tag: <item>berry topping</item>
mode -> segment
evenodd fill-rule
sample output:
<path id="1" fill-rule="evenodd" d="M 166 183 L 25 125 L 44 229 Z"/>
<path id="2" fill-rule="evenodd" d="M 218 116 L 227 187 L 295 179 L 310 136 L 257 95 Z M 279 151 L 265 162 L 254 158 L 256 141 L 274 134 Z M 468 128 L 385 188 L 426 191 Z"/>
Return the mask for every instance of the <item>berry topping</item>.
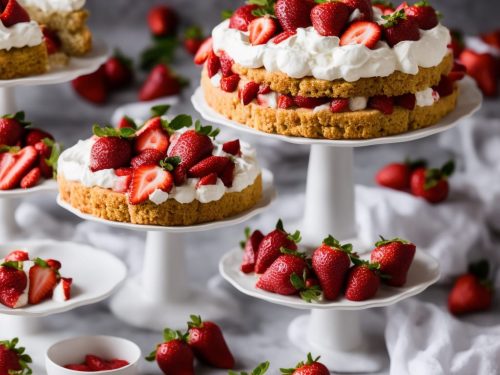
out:
<path id="1" fill-rule="evenodd" d="M 238 85 L 240 81 L 240 76 L 236 74 L 227 77 L 223 77 L 220 82 L 221 89 L 226 92 L 235 92 L 238 87 Z"/>
<path id="2" fill-rule="evenodd" d="M 252 45 L 258 45 L 267 43 L 275 34 L 278 28 L 274 19 L 266 16 L 254 20 L 250 23 L 249 28 L 250 35 L 249 36 L 249 40 Z"/>
<path id="3" fill-rule="evenodd" d="M 383 26 L 383 30 L 386 42 L 392 47 L 402 41 L 416 41 L 420 39 L 420 31 L 418 25 L 415 20 L 407 17 L 403 8 L 401 9 L 388 16 L 382 16 L 387 21 Z"/>
<path id="4" fill-rule="evenodd" d="M 201 186 L 211 185 L 215 185 L 217 182 L 218 177 L 216 173 L 212 173 L 200 178 L 196 185 L 196 188 L 199 188 Z"/>
<path id="5" fill-rule="evenodd" d="M 188 171 L 188 175 L 191 177 L 196 177 L 198 178 L 206 176 L 211 173 L 215 173 L 219 175 L 225 170 L 231 160 L 227 157 L 221 156 L 209 156 L 198 163 L 192 167 Z"/>
<path id="6" fill-rule="evenodd" d="M 91 149 L 90 162 L 90 168 L 92 172 L 94 172 L 105 169 L 115 169 L 129 166 L 132 155 L 132 147 L 128 138 L 134 135 L 135 131 L 132 129 L 126 128 L 122 129 L 106 128 L 101 128 L 96 125 L 93 130 L 95 135 L 98 137 Z"/>
<path id="7" fill-rule="evenodd" d="M 285 31 L 279 34 L 275 37 L 273 39 L 273 43 L 275 44 L 279 44 L 293 36 L 296 35 L 297 32 L 294 30 L 288 30 L 290 31 Z"/>
<path id="8" fill-rule="evenodd" d="M 28 14 L 24 8 L 15 0 L 4 0 L 1 2 L 2 8 L 1 6 L 2 11 L 0 14 L 0 20 L 5 27 L 10 27 L 18 23 L 29 22 L 30 18 Z"/>
<path id="9" fill-rule="evenodd" d="M 256 4 L 250 4 L 241 7 L 236 10 L 232 15 L 230 19 L 229 28 L 236 29 L 244 32 L 248 31 L 249 24 L 258 17 L 253 12 L 259 8 Z"/>
<path id="10" fill-rule="evenodd" d="M 324 104 L 329 102 L 331 100 L 328 98 L 317 98 L 300 96 L 296 96 L 294 99 L 295 104 L 299 107 L 304 108 L 312 109 L 316 107 Z"/>
<path id="11" fill-rule="evenodd" d="M 342 0 L 342 2 L 346 4 L 350 9 L 352 14 L 355 10 L 359 11 L 359 15 L 356 19 L 356 21 L 372 21 L 374 16 L 373 11 L 372 5 L 370 0 Z"/>
<path id="12" fill-rule="evenodd" d="M 137 155 L 143 152 L 148 149 L 153 149 L 159 152 L 164 156 L 166 154 L 169 144 L 169 137 L 167 132 L 163 128 L 163 123 L 161 117 L 155 117 L 147 121 L 143 127 L 138 130 L 136 134 L 136 138 L 134 141 L 134 150 Z"/>
<path id="13" fill-rule="evenodd" d="M 394 110 L 394 101 L 392 97 L 389 97 L 382 95 L 371 97 L 368 103 L 368 107 L 374 109 L 378 110 L 383 113 L 383 114 L 388 115 L 392 114 Z"/>
<path id="14" fill-rule="evenodd" d="M 287 109 L 292 107 L 295 106 L 295 102 L 293 98 L 293 97 L 286 95 L 279 95 L 278 98 L 278 108 L 283 109 Z"/>
<path id="15" fill-rule="evenodd" d="M 350 8 L 345 4 L 341 2 L 333 2 L 329 3 L 325 3 L 317 5 L 311 10 L 311 19 L 313 26 L 318 33 L 323 36 L 339 36 L 342 30 L 343 30 L 349 19 L 351 12 Z"/>
<path id="16" fill-rule="evenodd" d="M 213 42 L 212 37 L 208 37 L 202 44 L 198 50 L 194 58 L 194 63 L 198 65 L 202 65 L 207 60 L 209 55 L 213 50 Z"/>
<path id="17" fill-rule="evenodd" d="M 206 64 L 208 76 L 211 78 L 218 73 L 221 67 L 221 63 L 219 57 L 214 53 L 216 52 L 211 51 L 208 56 Z"/>
<path id="18" fill-rule="evenodd" d="M 382 34 L 382 29 L 377 23 L 365 21 L 359 21 L 351 24 L 347 29 L 342 35 L 340 41 L 340 46 L 355 44 L 363 44 L 368 48 L 373 49 L 381 38 Z"/>
<path id="19" fill-rule="evenodd" d="M 132 205 L 136 205 L 144 202 L 148 200 L 150 195 L 156 190 L 160 190 L 167 193 L 170 192 L 173 186 L 173 178 L 170 172 L 159 166 L 154 166 L 150 165 L 140 167 L 133 170 L 132 179 L 129 189 L 129 200 Z"/>
<path id="20" fill-rule="evenodd" d="M 220 56 L 220 67 L 223 77 L 228 77 L 233 75 L 233 73 L 232 68 L 234 64 L 234 60 L 228 55 L 226 53 L 222 52 Z"/>
<path id="21" fill-rule="evenodd" d="M 333 99 L 330 105 L 330 110 L 334 113 L 346 112 L 349 111 L 349 104 L 350 102 L 348 98 L 336 98 L 338 99 Z"/>
<path id="22" fill-rule="evenodd" d="M 138 155 L 132 158 L 131 163 L 132 168 L 137 168 L 143 166 L 158 165 L 160 161 L 165 158 L 166 153 L 152 148 L 148 148 L 143 151 Z"/>
<path id="23" fill-rule="evenodd" d="M 395 104 L 399 106 L 409 110 L 413 110 L 415 108 L 416 104 L 416 98 L 415 94 L 408 93 L 394 98 Z"/>
<path id="24" fill-rule="evenodd" d="M 419 29 L 427 30 L 431 29 L 437 26 L 439 22 L 438 16 L 434 8 L 430 6 L 428 0 L 421 0 L 415 4 L 404 9 L 406 14 L 409 19 L 413 19 L 418 25 Z"/>
<path id="25" fill-rule="evenodd" d="M 277 0 L 274 7 L 274 12 L 284 31 L 294 31 L 298 28 L 305 28 L 311 26 L 311 21 L 310 17 L 311 11 L 315 4 L 313 2 L 306 0 Z"/>
<path id="26" fill-rule="evenodd" d="M 237 156 L 241 154 L 240 148 L 240 143 L 239 139 L 236 139 L 236 140 L 225 142 L 227 143 L 224 143 L 222 148 L 224 152 L 228 153 L 234 156 Z"/>
<path id="27" fill-rule="evenodd" d="M 251 81 L 247 83 L 241 89 L 239 93 L 240 98 L 243 105 L 247 105 L 253 101 L 257 96 L 258 93 L 260 89 L 260 85 L 255 82 Z"/>

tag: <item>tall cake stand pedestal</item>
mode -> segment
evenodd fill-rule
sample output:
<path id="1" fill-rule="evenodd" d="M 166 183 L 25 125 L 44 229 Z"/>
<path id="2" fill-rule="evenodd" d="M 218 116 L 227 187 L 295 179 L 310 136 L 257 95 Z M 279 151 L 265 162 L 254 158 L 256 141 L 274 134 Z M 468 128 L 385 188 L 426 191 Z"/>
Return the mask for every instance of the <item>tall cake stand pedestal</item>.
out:
<path id="1" fill-rule="evenodd" d="M 83 219 L 120 228 L 147 232 L 143 270 L 138 277 L 129 279 L 124 286 L 111 301 L 111 309 L 118 318 L 133 326 L 158 331 L 162 331 L 165 327 L 178 328 L 184 327 L 189 315 L 195 313 L 200 315 L 206 319 L 221 320 L 237 316 L 240 306 L 226 293 L 218 288 L 204 287 L 197 287 L 190 285 L 187 275 L 187 266 L 185 257 L 184 236 L 192 233 L 222 228 L 242 223 L 267 209 L 275 197 L 272 174 L 264 169 L 263 174 L 263 196 L 260 202 L 252 209 L 230 218 L 215 222 L 197 225 L 180 227 L 166 227 L 114 222 L 98 218 L 81 212 L 58 198 L 58 203 L 64 208 Z"/>
<path id="2" fill-rule="evenodd" d="M 280 140 L 291 143 L 311 145 L 303 223 L 302 227 L 303 243 L 308 247 L 315 247 L 326 235 L 331 234 L 343 241 L 354 243 L 358 249 L 369 250 L 368 246 L 357 239 L 357 230 L 355 222 L 355 210 L 353 174 L 353 152 L 356 147 L 406 142 L 430 136 L 451 129 L 458 124 L 459 120 L 471 115 L 480 108 L 483 96 L 469 77 L 460 82 L 460 96 L 456 110 L 444 118 L 436 125 L 404 134 L 367 140 L 339 140 L 311 139 L 264 133 L 227 119 L 209 107 L 206 102 L 201 88 L 197 89 L 191 100 L 195 108 L 206 120 L 266 138 Z M 307 304 L 296 298 L 292 300 L 255 290 L 255 278 L 239 274 L 237 265 L 241 260 L 233 251 L 221 260 L 220 269 L 223 276 L 242 292 L 267 301 L 303 309 L 311 309 L 311 314 L 293 321 L 289 329 L 289 336 L 292 342 L 305 351 L 313 350 L 322 356 L 322 360 L 330 369 L 340 372 L 376 372 L 384 366 L 385 348 L 366 346 L 370 341 L 360 328 L 360 315 L 357 310 L 375 307 L 386 306 L 419 293 L 437 280 L 439 276 L 437 264 L 431 257 L 418 252 L 415 266 L 427 275 L 424 279 L 416 278 L 410 290 L 395 289 L 388 292 L 387 299 L 382 297 L 380 292 L 376 299 L 361 303 L 352 304 L 347 301 L 318 305 Z"/>
<path id="3" fill-rule="evenodd" d="M 18 309 L 10 309 L 0 304 L 0 340 L 19 337 L 22 345 L 26 347 L 34 361 L 34 374 L 44 373 L 44 355 L 48 347 L 55 342 L 68 335 L 64 332 L 47 330 L 41 318 L 99 302 L 111 296 L 120 286 L 126 278 L 127 271 L 125 265 L 119 259 L 105 251 L 96 249 L 90 246 L 68 242 L 59 242 L 48 240 L 30 240 L 0 244 L 0 258 L 4 257 L 11 251 L 15 249 L 27 250 L 32 258 L 55 259 L 60 260 L 63 266 L 62 271 L 64 276 L 73 278 L 73 283 L 72 297 L 69 301 L 63 302 L 48 300 L 38 305 L 28 306 Z M 96 274 L 106 276 L 96 278 Z"/>
<path id="4" fill-rule="evenodd" d="M 11 113 L 15 113 L 18 109 L 15 92 L 17 87 L 26 86 L 34 86 L 58 84 L 70 81 L 82 75 L 90 74 L 95 71 L 105 62 L 108 57 L 109 53 L 107 46 L 100 40 L 95 40 L 92 51 L 84 57 L 76 58 L 72 58 L 66 67 L 52 70 L 51 71 L 41 75 L 8 80 L 0 80 L 0 115 Z M 7 241 L 16 237 L 21 231 L 14 218 L 18 198 L 23 198 L 28 195 L 43 191 L 55 191 L 57 188 L 55 182 L 47 181 L 37 187 L 24 191 L 20 189 L 9 191 L 0 191 L 0 241 Z"/>

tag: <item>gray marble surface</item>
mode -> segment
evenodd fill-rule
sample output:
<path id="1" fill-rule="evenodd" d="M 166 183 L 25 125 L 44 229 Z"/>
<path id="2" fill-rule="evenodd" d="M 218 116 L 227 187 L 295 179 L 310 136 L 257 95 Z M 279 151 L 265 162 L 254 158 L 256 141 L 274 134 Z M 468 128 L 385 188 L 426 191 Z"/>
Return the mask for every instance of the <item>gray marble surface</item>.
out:
<path id="1" fill-rule="evenodd" d="M 302 353 L 289 344 L 286 334 L 288 323 L 301 312 L 248 298 L 238 293 L 221 281 L 221 287 L 227 288 L 243 308 L 243 314 L 227 321 L 220 322 L 237 359 L 239 368 L 248 370 L 267 358 L 273 362 L 271 374 L 276 374 L 279 367 L 289 367 L 302 358 Z M 26 111 L 33 122 L 49 129 L 68 146 L 90 134 L 91 124 L 108 122 L 116 106 L 136 100 L 136 89 L 119 94 L 106 106 L 94 107 L 76 98 L 69 84 L 63 84 L 58 86 L 25 88 L 17 90 L 19 106 Z M 251 221 L 250 225 L 267 225 L 277 217 L 282 217 L 290 221 L 298 220 L 303 210 L 302 200 L 295 198 L 304 191 L 308 156 L 308 147 L 277 143 L 270 147 L 262 147 L 258 138 L 243 136 L 257 145 L 262 165 L 274 171 L 281 202 L 288 204 L 275 204 L 273 212 Z M 136 56 L 150 40 L 143 20 L 148 6 L 161 1 L 101 0 L 89 0 L 88 4 L 93 14 L 91 21 L 96 35 L 106 40 L 110 46 L 118 46 L 128 54 Z M 108 334 L 121 336 L 134 340 L 147 353 L 160 339 L 159 333 L 128 327 L 110 314 L 106 302 L 43 319 L 46 328 L 77 334 Z M 203 284 L 217 273 L 217 266 L 219 258 L 240 239 L 244 225 L 187 236 L 189 273 L 192 284 Z M 406 156 L 435 158 L 437 164 L 451 156 L 438 148 L 436 136 L 407 144 L 369 147 L 357 150 L 355 156 L 355 178 L 357 183 L 372 184 L 374 172 L 386 162 L 402 159 Z M 498 24 L 499 2 L 454 0 L 436 1 L 437 7 L 444 10 L 448 24 L 463 28 L 472 33 L 494 27 Z M 221 9 L 233 7 L 240 2 L 228 1 L 171 0 L 182 14 L 185 23 L 201 23 L 208 30 L 218 19 Z M 195 114 L 189 102 L 189 97 L 196 86 L 199 73 L 183 51 L 179 51 L 176 67 L 179 73 L 190 78 L 191 86 L 184 94 L 180 105 L 175 108 L 175 112 Z M 58 208 L 51 196 L 29 199 L 62 222 L 78 225 L 79 220 Z M 384 314 L 383 308 L 362 312 L 365 323 L 379 327 L 379 337 L 382 333 Z M 445 302 L 445 289 L 436 287 L 418 297 L 440 304 Z M 497 100 L 486 103 L 479 116 L 499 116 Z M 196 372 L 200 374 L 225 374 L 219 371 L 200 366 Z M 144 235 L 137 232 L 138 244 L 132 251 L 141 254 Z M 143 373 L 160 374 L 155 366 L 144 364 Z"/>

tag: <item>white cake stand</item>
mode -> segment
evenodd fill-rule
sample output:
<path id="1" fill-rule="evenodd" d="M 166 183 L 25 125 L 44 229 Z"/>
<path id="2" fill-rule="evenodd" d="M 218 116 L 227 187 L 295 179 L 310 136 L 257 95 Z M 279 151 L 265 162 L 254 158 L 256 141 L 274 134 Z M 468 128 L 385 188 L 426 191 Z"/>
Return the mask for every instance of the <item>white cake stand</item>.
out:
<path id="1" fill-rule="evenodd" d="M 180 328 L 185 326 L 186 319 L 190 314 L 197 313 L 206 319 L 219 320 L 236 316 L 239 310 L 238 304 L 227 294 L 217 288 L 197 287 L 190 285 L 187 279 L 187 268 L 184 247 L 184 236 L 191 233 L 212 230 L 242 223 L 267 209 L 275 197 L 275 190 L 273 184 L 273 176 L 268 170 L 263 170 L 263 197 L 257 206 L 248 211 L 220 221 L 198 225 L 169 227 L 122 223 L 101 219 L 81 212 L 58 198 L 59 205 L 83 219 L 119 228 L 142 231 L 148 231 L 147 236 L 144 261 L 142 273 L 136 278 L 129 279 L 124 286 L 111 301 L 111 309 L 116 316 L 130 325 L 151 330 L 162 331 L 165 327 Z"/>
<path id="2" fill-rule="evenodd" d="M 276 139 L 295 144 L 311 144 L 303 222 L 301 228 L 303 244 L 309 247 L 317 246 L 319 241 L 329 234 L 333 234 L 341 240 L 359 244 L 364 249 L 368 244 L 362 244 L 356 237 L 353 172 L 353 151 L 355 147 L 406 142 L 430 136 L 450 129 L 456 126 L 460 120 L 471 115 L 481 107 L 482 96 L 473 80 L 467 77 L 459 83 L 460 95 L 456 109 L 434 126 L 395 136 L 366 140 L 330 140 L 293 137 L 264 133 L 227 119 L 210 108 L 204 100 L 202 89 L 198 88 L 192 98 L 192 102 L 195 108 L 206 120 L 270 139 Z M 344 302 L 341 309 L 327 305 L 322 308 L 313 308 L 310 317 L 302 317 L 291 324 L 289 332 L 290 339 L 300 348 L 306 352 L 312 349 L 316 352 L 322 353 L 322 360 L 329 364 L 331 369 L 341 372 L 376 372 L 384 366 L 381 355 L 385 349 L 380 347 L 367 351 L 364 342 L 368 341 L 360 331 L 352 327 L 360 327 L 360 314 L 355 311 L 345 312 L 347 306 Z M 351 306 L 351 310 L 365 309 L 373 306 L 359 305 Z M 414 288 L 411 295 L 419 293 L 424 289 Z M 434 277 L 430 277 L 423 285 L 434 282 Z M 425 264 L 431 265 L 432 261 L 428 258 Z M 300 305 L 304 308 L 311 308 L 311 305 Z M 427 259 L 422 255 L 418 255 L 422 259 Z M 403 294 L 404 298 L 410 296 Z M 385 305 L 390 301 L 384 301 Z"/>
<path id="3" fill-rule="evenodd" d="M 52 70 L 44 74 L 40 75 L 9 80 L 0 80 L 0 115 L 11 113 L 15 113 L 18 109 L 15 96 L 15 88 L 21 86 L 36 86 L 53 84 L 57 84 L 70 81 L 82 75 L 89 74 L 97 70 L 107 59 L 109 55 L 109 50 L 103 41 L 96 40 L 91 52 L 83 57 L 75 58 L 71 58 L 69 63 L 66 67 Z M 57 187 L 54 181 L 47 181 L 37 187 L 26 190 L 0 191 L 0 241 L 7 241 L 13 239 L 21 232 L 15 220 L 15 209 L 17 204 L 16 199 L 21 198 L 44 191 L 56 191 Z"/>
<path id="4" fill-rule="evenodd" d="M 62 272 L 63 276 L 72 277 L 73 283 L 72 298 L 66 302 L 57 302 L 49 300 L 38 305 L 17 309 L 10 309 L 0 304 L 0 339 L 21 338 L 21 344 L 27 348 L 34 361 L 34 374 L 42 373 L 44 366 L 44 354 L 49 346 L 69 333 L 57 331 L 49 331 L 44 328 L 40 318 L 51 315 L 66 312 L 82 306 L 93 304 L 108 298 L 119 288 L 126 278 L 127 270 L 122 261 L 105 251 L 96 249 L 87 245 L 68 242 L 59 242 L 48 240 L 36 240 L 32 241 L 18 241 L 10 243 L 1 243 L 0 248 L 0 258 L 4 258 L 9 252 L 15 249 L 27 250 L 32 258 L 40 257 L 44 259 L 58 259 L 63 265 Z M 103 275 L 97 279 L 95 275 Z"/>

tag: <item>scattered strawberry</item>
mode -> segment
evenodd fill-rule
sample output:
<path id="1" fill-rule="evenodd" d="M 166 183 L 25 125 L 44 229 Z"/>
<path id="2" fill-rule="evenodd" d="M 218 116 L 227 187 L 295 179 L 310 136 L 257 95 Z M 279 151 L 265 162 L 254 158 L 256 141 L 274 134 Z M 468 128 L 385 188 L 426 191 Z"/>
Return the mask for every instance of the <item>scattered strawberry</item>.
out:
<path id="1" fill-rule="evenodd" d="M 177 31 L 178 23 L 178 16 L 176 12 L 172 8 L 162 5 L 151 8 L 147 17 L 149 28 L 152 34 L 156 36 L 162 37 L 175 35 Z"/>
<path id="2" fill-rule="evenodd" d="M 51 268 L 44 260 L 38 258 L 34 261 L 35 265 L 30 268 L 29 273 L 29 304 L 35 305 L 52 296 L 53 291 L 57 284 L 59 276 L 58 272 Z"/>
<path id="3" fill-rule="evenodd" d="M 25 348 L 17 347 L 19 340 L 16 338 L 11 341 L 0 341 L 0 374 L 7 375 L 13 374 L 18 375 L 28 375 L 32 373 L 32 371 L 29 367 L 29 365 L 32 361 L 31 357 L 25 353 Z"/>
<path id="4" fill-rule="evenodd" d="M 257 230 L 251 233 L 249 228 L 245 228 L 245 241 L 240 242 L 240 245 L 244 251 L 242 263 L 240 268 L 242 272 L 246 273 L 250 273 L 254 272 L 255 268 L 255 264 L 257 256 L 259 246 L 264 237 L 261 231 Z"/>
<path id="5" fill-rule="evenodd" d="M 249 24 L 258 17 L 253 14 L 256 9 L 260 8 L 258 6 L 253 4 L 249 4 L 241 7 L 236 10 L 232 15 L 230 19 L 229 28 L 236 29 L 244 32 L 248 31 Z"/>
<path id="6" fill-rule="evenodd" d="M 296 96 L 294 99 L 295 105 L 301 108 L 306 108 L 311 109 L 329 102 L 331 98 L 318 98 L 312 97 Z"/>
<path id="7" fill-rule="evenodd" d="M 188 176 L 191 177 L 200 178 L 212 173 L 219 175 L 223 172 L 231 160 L 227 157 L 221 156 L 209 156 L 193 166 L 188 171 Z"/>
<path id="8" fill-rule="evenodd" d="M 347 45 L 358 44 L 363 44 L 368 48 L 373 49 L 381 38 L 382 34 L 382 29 L 377 23 L 365 21 L 358 21 L 353 23 L 352 23 L 342 35 L 340 41 L 341 46 Z"/>
<path id="9" fill-rule="evenodd" d="M 261 84 L 259 89 L 258 94 L 264 94 L 262 95 L 268 94 L 272 92 L 271 87 L 265 84 Z"/>
<path id="10" fill-rule="evenodd" d="M 273 39 L 273 43 L 275 44 L 279 44 L 293 36 L 296 35 L 297 32 L 294 30 L 287 30 L 289 31 L 285 31 L 279 34 L 275 37 Z"/>
<path id="11" fill-rule="evenodd" d="M 423 198 L 429 202 L 434 204 L 442 202 L 448 197 L 449 187 L 448 178 L 454 173 L 455 166 L 453 161 L 449 161 L 440 169 L 434 169 L 418 168 L 412 173 L 411 180 L 411 191 L 413 195 Z"/>
<path id="12" fill-rule="evenodd" d="M 15 153 L 9 152 L 0 153 L 0 190 L 9 190 L 18 187 L 21 180 L 31 169 L 38 159 L 38 154 L 36 150 L 33 146 L 28 146 Z"/>
<path id="13" fill-rule="evenodd" d="M 73 281 L 72 278 L 61 278 L 60 282 L 59 280 L 59 285 L 55 287 L 58 288 L 60 284 L 61 289 L 62 287 L 63 299 L 64 301 L 68 301 L 71 297 L 71 289 Z"/>
<path id="14" fill-rule="evenodd" d="M 103 66 L 95 72 L 87 75 L 78 77 L 72 81 L 72 85 L 77 94 L 81 97 L 92 103 L 97 104 L 101 104 L 105 103 L 108 97 L 108 90 L 107 85 L 106 78 Z"/>
<path id="15" fill-rule="evenodd" d="M 123 116 L 120 120 L 117 126 L 118 129 L 127 128 L 136 129 L 137 126 L 134 120 L 127 116 Z"/>
<path id="16" fill-rule="evenodd" d="M 161 97 L 175 95 L 179 94 L 181 90 L 181 84 L 178 77 L 175 76 L 165 64 L 157 64 L 151 71 L 141 88 L 139 94 L 139 99 L 142 101 L 150 101 Z"/>
<path id="17" fill-rule="evenodd" d="M 218 130 L 219 129 L 212 130 L 212 128 L 208 126 L 209 127 L 198 127 L 194 130 L 188 130 L 182 134 L 172 147 L 170 148 L 168 156 L 171 157 L 180 157 L 180 165 L 183 165 L 186 169 L 186 171 L 201 160 L 211 155 L 214 147 L 210 136 L 215 136 Z"/>
<path id="18" fill-rule="evenodd" d="M 286 369 L 280 369 L 282 375 L 329 375 L 330 373 L 326 366 L 319 362 L 320 356 L 314 359 L 310 353 L 308 353 L 306 361 L 299 362 L 294 368 Z"/>
<path id="19" fill-rule="evenodd" d="M 402 191 L 410 189 L 411 177 L 413 171 L 418 168 L 425 167 L 427 162 L 421 160 L 413 161 L 408 160 L 403 163 L 391 163 L 385 166 L 377 172 L 375 179 L 378 184 L 382 186 Z"/>
<path id="20" fill-rule="evenodd" d="M 115 169 L 129 166 L 132 155 L 132 147 L 130 141 L 119 136 L 105 136 L 97 138 L 91 149 L 90 160 L 90 168 L 92 172 L 94 172 L 105 169 Z"/>
<path id="21" fill-rule="evenodd" d="M 390 277 L 384 280 L 387 284 L 396 287 L 401 287 L 406 284 L 407 274 L 415 256 L 416 248 L 414 244 L 402 239 L 398 238 L 387 240 L 381 237 L 381 240 L 375 244 L 376 248 L 371 252 L 371 262 L 380 264 L 380 271 L 385 275 Z"/>
<path id="22" fill-rule="evenodd" d="M 134 150 L 137 155 L 143 152 L 148 149 L 153 149 L 165 156 L 169 145 L 169 136 L 167 132 L 162 128 L 162 120 L 159 116 L 151 119 L 136 133 L 136 137 L 134 141 Z"/>
<path id="23" fill-rule="evenodd" d="M 45 139 L 55 140 L 53 136 L 47 132 L 43 130 L 35 128 L 29 128 L 27 132 L 25 139 L 25 144 L 28 145 L 34 146 Z M 47 157 L 50 156 L 49 154 Z"/>
<path id="24" fill-rule="evenodd" d="M 169 329 L 165 329 L 164 334 L 164 343 L 161 344 L 145 359 L 149 361 L 156 361 L 163 373 L 167 375 L 195 375 L 193 363 L 194 359 L 193 351 L 192 350 L 187 343 L 187 336 Z"/>
<path id="25" fill-rule="evenodd" d="M 5 262 L 19 262 L 28 261 L 29 259 L 29 255 L 26 251 L 20 250 L 15 250 L 11 252 L 5 257 Z"/>
<path id="26" fill-rule="evenodd" d="M 28 14 L 24 8 L 15 0 L 2 0 L 3 10 L 0 14 L 0 20 L 4 26 L 8 28 L 18 23 L 29 22 L 30 18 Z"/>
<path id="27" fill-rule="evenodd" d="M 148 200 L 150 195 L 157 189 L 169 193 L 173 186 L 173 178 L 171 173 L 159 166 L 143 166 L 133 170 L 132 180 L 129 189 L 129 200 L 132 205 L 140 204 Z"/>
<path id="28" fill-rule="evenodd" d="M 247 83 L 240 89 L 239 96 L 243 105 L 247 105 L 251 103 L 257 96 L 260 86 L 258 83 L 251 81 Z"/>
<path id="29" fill-rule="evenodd" d="M 183 44 L 187 52 L 194 56 L 195 56 L 199 49 L 203 43 L 205 38 L 204 38 L 202 30 L 198 26 L 194 26 L 187 29 L 184 36 L 184 40 Z"/>
<path id="30" fill-rule="evenodd" d="M 356 9 L 360 11 L 360 16 L 355 21 L 372 21 L 374 16 L 373 11 L 372 5 L 370 0 L 342 0 L 342 2 L 346 4 L 350 9 L 352 14 Z"/>
<path id="31" fill-rule="evenodd" d="M 306 0 L 277 0 L 274 7 L 275 14 L 284 31 L 293 31 L 299 28 L 305 28 L 311 26 L 311 21 L 310 17 L 311 11 L 315 4 Z"/>
<path id="32" fill-rule="evenodd" d="M 197 189 L 202 186 L 211 185 L 216 185 L 218 178 L 217 174 L 215 173 L 211 173 L 201 178 L 200 178 L 196 185 L 196 189 Z"/>
<path id="33" fill-rule="evenodd" d="M 165 153 L 158 150 L 152 148 L 148 148 L 143 151 L 138 155 L 131 159 L 131 168 L 138 168 L 142 166 L 147 166 L 158 165 L 160 161 L 165 158 Z"/>
<path id="34" fill-rule="evenodd" d="M 451 313 L 455 315 L 461 315 L 476 312 L 485 311 L 491 309 L 494 292 L 492 282 L 488 279 L 490 266 L 487 260 L 482 260 L 478 262 L 471 264 L 467 273 L 457 278 L 449 295 L 448 300 L 448 308 Z"/>
<path id="35" fill-rule="evenodd" d="M 234 64 L 234 60 L 227 54 L 223 52 L 222 52 L 220 56 L 220 66 L 223 77 L 228 77 L 233 75 L 233 73 L 232 68 Z"/>
<path id="36" fill-rule="evenodd" d="M 15 308 L 22 307 L 27 304 L 28 301 L 24 300 L 23 294 L 28 284 L 28 279 L 23 269 L 22 263 L 15 261 L 8 261 L 0 265 L 0 303 L 10 308 Z M 0 369 L 1 367 L 1 360 L 0 362 Z"/>
<path id="37" fill-rule="evenodd" d="M 43 36 L 44 41 L 47 48 L 47 53 L 50 55 L 54 54 L 60 51 L 61 47 L 61 41 L 56 33 L 45 26 L 42 25 L 41 28 Z"/>
<path id="38" fill-rule="evenodd" d="M 224 152 L 228 153 L 234 156 L 237 156 L 241 154 L 241 148 L 239 139 L 235 139 L 237 140 L 229 141 L 224 143 L 222 148 Z"/>
<path id="39" fill-rule="evenodd" d="M 104 63 L 104 71 L 106 79 L 107 85 L 112 89 L 119 89 L 127 86 L 133 81 L 133 76 L 132 61 L 126 57 L 118 51 Z"/>
<path id="40" fill-rule="evenodd" d="M 31 188 L 37 185 L 42 177 L 41 170 L 39 167 L 35 167 L 24 176 L 20 182 L 20 186 L 22 189 L 26 189 Z"/>
<path id="41" fill-rule="evenodd" d="M 384 114 L 386 115 L 390 115 L 393 113 L 394 109 L 394 98 L 383 95 L 379 95 L 370 98 L 368 103 L 368 107 L 374 109 L 378 110 Z"/>
<path id="42" fill-rule="evenodd" d="M 355 265 L 350 270 L 347 277 L 345 295 L 348 300 L 355 301 L 364 301 L 373 298 L 376 294 L 380 285 L 380 277 L 378 274 L 378 265 L 354 259 Z"/>
<path id="43" fill-rule="evenodd" d="M 0 118 L 0 145 L 13 146 L 18 145 L 21 141 L 25 132 L 25 127 L 30 123 L 25 121 L 25 116 L 24 112 L 18 112 L 15 114 L 11 114 L 5 115 Z"/>
<path id="44" fill-rule="evenodd" d="M 313 26 L 318 33 L 323 36 L 339 36 L 347 23 L 352 10 L 345 3 L 339 2 L 330 2 L 316 5 L 312 10 L 310 15 Z"/>
<path id="45" fill-rule="evenodd" d="M 420 39 L 420 31 L 417 22 L 413 19 L 406 16 L 404 9 L 401 9 L 388 16 L 382 16 L 387 21 L 383 26 L 383 31 L 385 39 L 391 48 L 402 41 L 416 41 Z"/>
<path id="46" fill-rule="evenodd" d="M 467 68 L 467 72 L 471 77 L 475 79 L 483 94 L 487 96 L 496 96 L 498 92 L 498 79 L 497 64 L 494 57 L 490 54 L 486 53 L 478 53 L 468 49 L 465 49 L 460 56 L 460 62 Z"/>
<path id="47" fill-rule="evenodd" d="M 384 0 L 372 0 L 372 5 L 377 8 L 381 11 L 383 15 L 388 15 L 392 14 L 395 10 L 393 5 L 390 1 Z"/>
<path id="48" fill-rule="evenodd" d="M 237 88 L 240 80 L 240 76 L 236 74 L 227 77 L 223 77 L 220 82 L 221 89 L 226 92 L 231 92 L 229 93 L 236 91 Z"/>
<path id="49" fill-rule="evenodd" d="M 213 51 L 209 53 L 206 64 L 208 76 L 211 78 L 219 72 L 221 66 L 219 57 Z"/>
<path id="50" fill-rule="evenodd" d="M 224 185 L 228 188 L 232 187 L 233 181 L 234 180 L 235 164 L 231 159 L 228 163 L 228 164 L 224 170 L 221 174 L 220 177 Z"/>
<path id="51" fill-rule="evenodd" d="M 430 6 L 428 0 L 421 0 L 413 5 L 405 8 L 405 12 L 408 18 L 414 20 L 417 24 L 419 28 L 425 30 L 429 30 L 437 26 L 439 22 L 438 16 L 434 8 Z"/>
<path id="52" fill-rule="evenodd" d="M 207 59 L 209 55 L 209 53 L 213 51 L 213 42 L 212 37 L 208 37 L 202 44 L 198 50 L 194 58 L 194 63 L 198 65 L 200 65 L 204 64 Z"/>
<path id="53" fill-rule="evenodd" d="M 449 74 L 448 76 L 450 80 L 455 82 L 456 81 L 462 80 L 465 76 L 467 72 L 467 68 L 462 64 L 458 61 L 455 60 L 452 70 Z"/>
<path id="54" fill-rule="evenodd" d="M 295 102 L 293 97 L 286 95 L 279 95 L 278 98 L 278 108 L 281 109 L 287 109 L 295 106 Z"/>
<path id="55" fill-rule="evenodd" d="M 393 98 L 396 105 L 409 110 L 413 110 L 416 106 L 416 98 L 415 94 L 409 93 L 407 93 Z"/>
<path id="56" fill-rule="evenodd" d="M 257 45 L 266 44 L 275 34 L 278 28 L 274 19 L 270 17 L 262 17 L 256 19 L 252 21 L 248 27 L 250 33 L 249 36 L 249 40 L 252 45 Z"/>

